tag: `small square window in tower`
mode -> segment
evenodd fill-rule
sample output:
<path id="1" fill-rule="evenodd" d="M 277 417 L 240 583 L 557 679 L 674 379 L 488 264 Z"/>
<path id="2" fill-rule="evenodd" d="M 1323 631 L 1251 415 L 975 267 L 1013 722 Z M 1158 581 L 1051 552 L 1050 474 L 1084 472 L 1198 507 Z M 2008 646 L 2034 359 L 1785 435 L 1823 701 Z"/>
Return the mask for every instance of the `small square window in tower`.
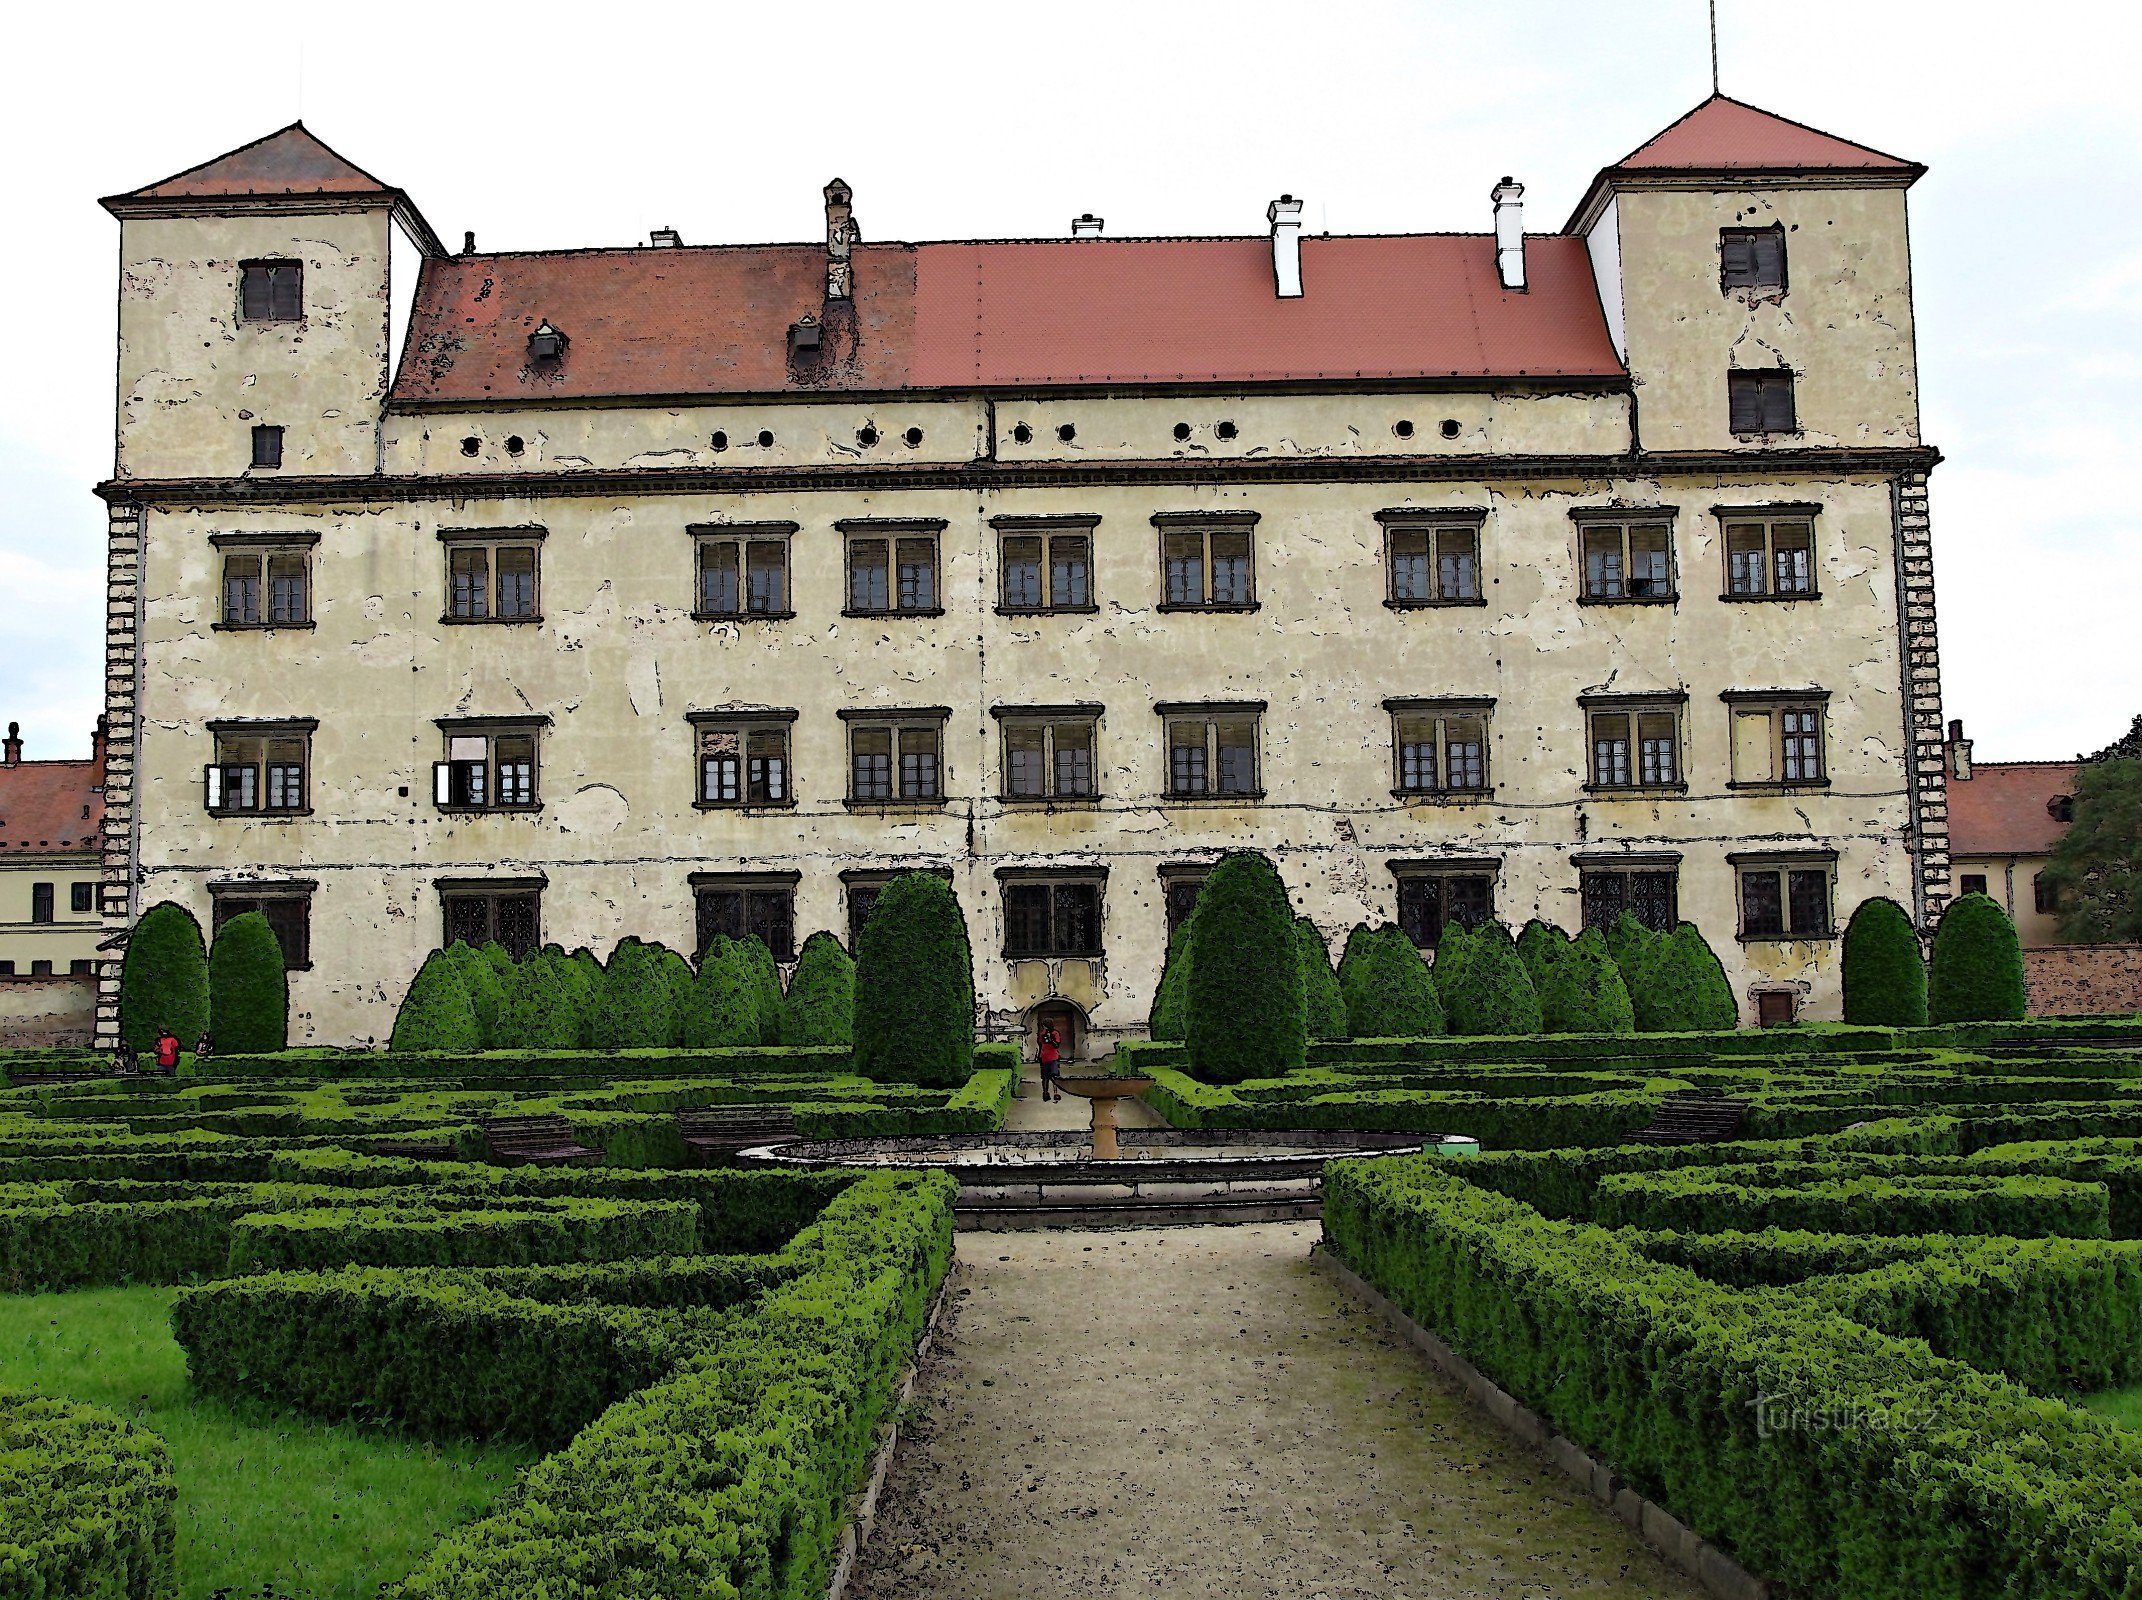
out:
<path id="1" fill-rule="evenodd" d="M 264 260 L 243 263 L 241 267 L 241 320 L 247 323 L 299 321 L 303 314 L 303 264 L 294 260 Z"/>
<path id="2" fill-rule="evenodd" d="M 1783 293 L 1787 287 L 1785 237 L 1781 226 L 1759 229 L 1722 229 L 1720 235 L 1721 285 L 1725 290 L 1746 289 Z"/>
<path id="3" fill-rule="evenodd" d="M 280 469 L 283 459 L 284 428 L 278 425 L 255 425 L 251 431 L 251 467 L 259 469 Z"/>
<path id="4" fill-rule="evenodd" d="M 1730 431 L 1737 435 L 1781 434 L 1798 432 L 1793 371 L 1781 368 L 1770 370 L 1734 371 L 1728 373 Z"/>

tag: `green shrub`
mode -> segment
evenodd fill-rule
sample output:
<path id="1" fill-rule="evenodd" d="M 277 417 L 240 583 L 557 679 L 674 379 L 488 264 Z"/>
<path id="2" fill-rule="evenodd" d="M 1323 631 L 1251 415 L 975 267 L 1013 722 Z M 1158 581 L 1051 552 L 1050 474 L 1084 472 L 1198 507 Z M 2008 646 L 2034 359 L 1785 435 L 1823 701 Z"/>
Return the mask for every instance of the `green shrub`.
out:
<path id="1" fill-rule="evenodd" d="M 686 1016 L 685 1043 L 689 1049 L 723 1049 L 757 1045 L 760 1030 L 756 978 L 748 955 L 740 941 L 718 934 L 702 956 Z"/>
<path id="2" fill-rule="evenodd" d="M 695 1253 L 698 1207 L 686 1201 L 649 1201 L 572 1197 L 539 1209 L 434 1211 L 367 1205 L 361 1208 L 320 1208 L 242 1216 L 232 1226 L 229 1267 L 233 1273 L 349 1267 L 490 1267 L 592 1262 Z"/>
<path id="3" fill-rule="evenodd" d="M 975 1012 L 971 950 L 963 912 L 949 883 L 931 872 L 904 872 L 889 881 L 879 895 L 858 941 L 854 998 L 855 1071 L 879 1081 L 954 1087 L 965 1083 L 973 1067 Z"/>
<path id="4" fill-rule="evenodd" d="M 1363 923 L 1349 933 L 1339 972 L 1349 1035 L 1354 1038 L 1410 1038 L 1440 1035 L 1446 1026 L 1442 1008 L 1426 962 L 1402 928 L 1388 924 L 1372 927 Z"/>
<path id="5" fill-rule="evenodd" d="M 1893 900 L 1878 897 L 1865 900 L 1856 908 L 1842 939 L 1843 1014 L 1847 1024 L 1917 1028 L 1928 1022 L 1928 978 L 1918 936 L 1908 913 Z"/>
<path id="6" fill-rule="evenodd" d="M 1738 1007 L 1719 960 L 1694 924 L 1682 921 L 1670 935 L 1663 936 L 1644 966 L 1640 983 L 1645 995 L 1638 1017 L 1648 1017 L 1647 1032 L 1700 1032 L 1732 1029 L 1738 1025 Z"/>
<path id="7" fill-rule="evenodd" d="M 483 1048 L 473 1003 L 462 975 L 463 965 L 443 950 L 429 954 L 416 975 L 397 1013 L 388 1049 L 396 1053 L 473 1052 Z"/>
<path id="8" fill-rule="evenodd" d="M 470 1000 L 476 1021 L 479 1048 L 494 1049 L 505 995 L 505 982 L 498 968 L 483 951 L 457 940 L 447 946 L 444 954 L 454 965 Z"/>
<path id="9" fill-rule="evenodd" d="M 600 960 L 586 946 L 574 950 L 559 971 L 567 979 L 575 998 L 577 1049 L 593 1049 L 597 1025 L 596 1018 L 603 1002 L 604 988 L 604 971 Z"/>
<path id="10" fill-rule="evenodd" d="M 851 1046 L 853 1042 L 854 962 L 838 938 L 829 931 L 811 933 L 801 948 L 785 999 L 782 1044 L 789 1046 Z"/>
<path id="11" fill-rule="evenodd" d="M 604 969 L 600 1005 L 594 1016 L 592 1047 L 605 1051 L 670 1047 L 674 1037 L 673 994 L 663 957 L 669 953 L 659 946 L 628 936 L 620 940 Z"/>
<path id="12" fill-rule="evenodd" d="M 534 952 L 516 967 L 506 982 L 492 1048 L 507 1050 L 570 1050 L 578 1047 L 579 1015 L 577 988 L 570 961 L 560 952 L 548 948 Z"/>
<path id="13" fill-rule="evenodd" d="M 741 942 L 752 975 L 754 1000 L 758 1017 L 758 1043 L 769 1046 L 780 1045 L 783 1020 L 784 999 L 778 965 L 769 948 L 756 934 L 748 934 Z"/>
<path id="14" fill-rule="evenodd" d="M 15 1391 L 0 1391 L 0 1593 L 26 1600 L 68 1600 L 79 1597 L 174 1600 L 178 1592 L 174 1563 L 176 1491 L 169 1449 L 161 1438 L 102 1409 Z"/>
<path id="15" fill-rule="evenodd" d="M 1529 1035 L 1541 1032 L 1540 1000 L 1509 933 L 1500 923 L 1490 921 L 1469 932 L 1463 941 L 1454 982 L 1436 984 L 1451 1032 L 1473 1035 Z"/>
<path id="16" fill-rule="evenodd" d="M 218 1051 L 275 1052 L 287 1047 L 288 994 L 281 947 L 265 916 L 254 911 L 234 917 L 217 931 L 209 960 L 209 1027 Z"/>
<path id="17" fill-rule="evenodd" d="M 1240 851 L 1222 859 L 1203 882 L 1192 922 L 1187 1038 L 1194 1074 L 1210 1082 L 1229 1082 L 1287 1072 L 1301 1067 L 1306 1060 L 1307 1034 L 1303 974 L 1285 889 L 1273 865 L 1261 855 Z"/>
<path id="18" fill-rule="evenodd" d="M 1337 1040 L 1348 1038 L 1348 1011 L 1324 938 L 1310 919 L 1301 916 L 1294 924 L 1303 975 L 1306 1025 L 1309 1039 Z"/>
<path id="19" fill-rule="evenodd" d="M 1542 997 L 1543 1013 L 1546 1004 L 1545 987 L 1554 960 L 1568 949 L 1569 938 L 1563 929 L 1538 918 L 1527 921 L 1516 937 L 1515 946 L 1535 989 Z M 1556 1029 L 1549 1023 L 1548 1032 L 1573 1031 Z"/>
<path id="20" fill-rule="evenodd" d="M 1929 1020 L 1936 1024 L 1973 1021 L 2020 1020 L 2026 1013 L 2024 966 L 2017 931 L 2004 909 L 1988 895 L 1968 893 L 1950 902 L 1935 931 L 1927 998 Z"/>
<path id="21" fill-rule="evenodd" d="M 1471 953 L 1474 942 L 1473 932 L 1456 917 L 1445 922 L 1437 940 L 1432 968 L 1432 978 L 1444 1007 L 1447 1021 L 1450 1014 L 1450 993 L 1457 984 L 1464 964 Z"/>
<path id="22" fill-rule="evenodd" d="M 1659 988 L 1650 980 L 1650 967 L 1664 949 L 1665 938 L 1631 913 L 1624 910 L 1606 932 L 1606 944 L 1631 1002 L 1635 1030 L 1643 1033 L 1671 1031 L 1671 1022 L 1657 1002 Z"/>
<path id="23" fill-rule="evenodd" d="M 1156 990 L 1149 1015 L 1149 1037 L 1156 1041 L 1184 1042 L 1188 1036 L 1188 990 L 1191 950 L 1190 929 L 1195 912 L 1179 924 L 1170 939 L 1164 970 Z"/>
<path id="24" fill-rule="evenodd" d="M 201 931 L 191 911 L 167 900 L 145 909 L 129 936 L 121 969 L 120 1032 L 127 1044 L 142 1054 L 152 1050 L 160 1031 L 168 1027 L 188 1050 L 210 1022 L 207 964 Z"/>
<path id="25" fill-rule="evenodd" d="M 1564 941 L 1546 964 L 1539 993 L 1544 1031 L 1559 1034 L 1631 1034 L 1636 1030 L 1631 999 L 1600 930 L 1586 929 L 1573 941 Z"/>
<path id="26" fill-rule="evenodd" d="M 1855 1174 L 1850 1168 L 1823 1163 L 1703 1168 L 1611 1174 L 1601 1178 L 1596 1191 L 1596 1219 L 1604 1226 L 1707 1233 L 1725 1230 L 1752 1232 L 1768 1228 L 1911 1237 L 1928 1234 L 2039 1236 L 2104 1239 L 2110 1236 L 2109 1197 L 2104 1185 L 2028 1175 L 1985 1176 L 1950 1173 Z"/>
<path id="27" fill-rule="evenodd" d="M 694 993 L 695 976 L 691 963 L 679 953 L 658 945 L 658 967 L 668 998 L 668 1038 L 663 1042 L 672 1047 L 684 1046 L 687 1015 Z"/>

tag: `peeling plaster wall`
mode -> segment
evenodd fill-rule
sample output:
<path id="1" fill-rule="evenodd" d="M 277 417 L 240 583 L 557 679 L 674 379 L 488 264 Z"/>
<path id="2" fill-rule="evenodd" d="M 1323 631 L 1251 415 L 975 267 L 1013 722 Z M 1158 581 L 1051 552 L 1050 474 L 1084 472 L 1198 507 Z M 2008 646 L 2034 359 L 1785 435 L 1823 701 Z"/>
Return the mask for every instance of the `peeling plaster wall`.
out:
<path id="1" fill-rule="evenodd" d="M 1962 880 L 1966 875 L 1984 876 L 1986 892 L 2002 904 L 2014 922 L 2022 945 L 2026 950 L 2062 946 L 2059 915 L 2037 911 L 2034 879 L 2050 865 L 2050 856 L 1954 856 L 1950 858 L 1952 895 L 1963 894 Z"/>
<path id="2" fill-rule="evenodd" d="M 55 854 L 46 856 L 0 858 L 0 959 L 15 962 L 15 976 L 28 978 L 34 961 L 51 960 L 54 974 L 66 975 L 74 960 L 95 959 L 103 929 L 98 913 L 72 910 L 72 887 L 77 883 L 95 883 L 100 875 L 94 854 Z M 52 885 L 53 920 L 48 923 L 32 922 L 35 884 Z"/>

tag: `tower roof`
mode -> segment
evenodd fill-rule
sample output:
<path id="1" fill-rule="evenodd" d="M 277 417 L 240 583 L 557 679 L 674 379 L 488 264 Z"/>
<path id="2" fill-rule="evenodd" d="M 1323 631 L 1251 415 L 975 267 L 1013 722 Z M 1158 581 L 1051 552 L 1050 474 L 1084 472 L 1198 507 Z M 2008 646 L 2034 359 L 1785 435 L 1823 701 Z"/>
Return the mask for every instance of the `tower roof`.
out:
<path id="1" fill-rule="evenodd" d="M 390 196 L 397 192 L 331 149 L 298 121 L 262 138 L 175 175 L 111 199 L 122 201 L 157 201 L 273 197 L 305 195 Z"/>

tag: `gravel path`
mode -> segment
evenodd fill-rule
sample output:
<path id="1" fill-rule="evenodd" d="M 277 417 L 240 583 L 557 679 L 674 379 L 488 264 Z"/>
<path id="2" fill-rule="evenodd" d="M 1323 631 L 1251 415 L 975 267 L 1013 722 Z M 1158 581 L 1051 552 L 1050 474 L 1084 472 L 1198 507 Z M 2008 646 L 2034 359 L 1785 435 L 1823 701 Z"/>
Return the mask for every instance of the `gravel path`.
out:
<path id="1" fill-rule="evenodd" d="M 1700 1594 L 1555 1472 L 1522 1450 L 1308 1261 L 1314 1224 L 962 1235 L 952 1301 L 923 1371 L 850 1600 L 1117 1600 L 1121 1597 L 1336 1600 L 1632 1600 Z"/>

